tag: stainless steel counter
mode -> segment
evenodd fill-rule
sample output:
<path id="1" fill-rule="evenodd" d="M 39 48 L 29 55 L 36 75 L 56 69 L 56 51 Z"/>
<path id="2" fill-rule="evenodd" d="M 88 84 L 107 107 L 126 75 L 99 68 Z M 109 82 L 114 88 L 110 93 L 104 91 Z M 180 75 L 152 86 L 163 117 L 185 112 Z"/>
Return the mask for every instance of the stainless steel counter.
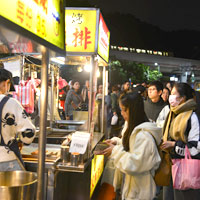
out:
<path id="1" fill-rule="evenodd" d="M 77 194 L 82 194 L 80 195 L 86 196 L 82 199 L 89 199 L 90 191 L 90 186 L 91 166 L 91 162 L 93 158 L 93 151 L 98 142 L 102 141 L 104 137 L 104 134 L 95 132 L 92 139 L 88 158 L 84 163 L 80 164 L 77 166 L 71 166 L 70 163 L 63 163 L 58 156 L 56 159 L 49 161 L 51 160 L 46 159 L 45 166 L 45 174 L 46 192 L 45 199 L 50 200 L 54 200 L 71 199 L 72 197 L 71 190 L 76 191 L 73 186 L 72 184 L 80 185 L 80 188 L 78 188 Z M 25 160 L 24 159 L 27 170 L 36 172 L 37 170 L 37 166 L 38 162 L 36 158 L 35 160 Z M 47 148 L 52 147 L 55 145 L 49 144 L 47 142 Z M 63 185 L 65 183 L 66 187 L 63 192 Z M 67 195 L 65 190 L 67 190 L 70 195 L 66 196 Z M 60 149 L 60 145 L 56 145 L 57 150 L 59 147 Z M 37 145 L 35 142 L 34 146 L 36 147 Z M 77 198 L 74 199 L 78 199 L 78 196 Z M 69 182 L 72 181 L 71 183 Z M 75 181 L 76 183 L 73 182 Z"/>
<path id="2" fill-rule="evenodd" d="M 86 121 L 82 121 L 68 120 L 57 120 L 56 119 L 55 124 L 61 125 L 59 124 L 66 125 L 81 125 L 85 124 Z"/>

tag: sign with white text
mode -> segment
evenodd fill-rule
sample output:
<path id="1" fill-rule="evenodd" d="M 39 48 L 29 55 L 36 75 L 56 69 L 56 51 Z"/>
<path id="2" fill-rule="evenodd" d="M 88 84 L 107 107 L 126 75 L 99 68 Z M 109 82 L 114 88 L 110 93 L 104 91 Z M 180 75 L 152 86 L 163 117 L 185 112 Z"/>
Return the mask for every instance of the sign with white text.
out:
<path id="1" fill-rule="evenodd" d="M 99 26 L 98 45 L 98 54 L 107 62 L 108 62 L 109 56 L 109 47 L 110 37 L 110 33 L 102 16 L 100 12 Z"/>
<path id="2" fill-rule="evenodd" d="M 69 151 L 71 153 L 75 153 L 84 154 L 87 148 L 88 143 L 89 141 L 90 135 L 89 133 L 75 132 L 72 136 L 72 140 Z"/>

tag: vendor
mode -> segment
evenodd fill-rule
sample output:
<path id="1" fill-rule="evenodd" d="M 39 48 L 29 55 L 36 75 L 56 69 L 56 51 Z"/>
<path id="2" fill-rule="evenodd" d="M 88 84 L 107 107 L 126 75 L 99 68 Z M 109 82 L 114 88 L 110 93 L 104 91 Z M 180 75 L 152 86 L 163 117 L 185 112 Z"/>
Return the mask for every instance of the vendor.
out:
<path id="1" fill-rule="evenodd" d="M 26 112 L 19 102 L 15 99 L 6 96 L 10 90 L 14 90 L 14 87 L 11 72 L 4 69 L 0 69 L 0 112 L 1 116 L 0 133 L 0 171 L 24 170 L 23 162 L 20 153 L 18 145 L 19 141 L 25 144 L 30 144 L 33 140 L 35 136 L 35 128 L 31 121 L 28 117 Z M 1 113 L 2 110 L 2 115 Z"/>
<path id="2" fill-rule="evenodd" d="M 73 120 L 73 111 L 79 109 L 82 103 L 82 98 L 79 92 L 80 87 L 80 83 L 77 81 L 72 81 L 72 90 L 71 88 L 67 94 L 67 96 L 65 102 L 65 112 L 66 120 Z"/>

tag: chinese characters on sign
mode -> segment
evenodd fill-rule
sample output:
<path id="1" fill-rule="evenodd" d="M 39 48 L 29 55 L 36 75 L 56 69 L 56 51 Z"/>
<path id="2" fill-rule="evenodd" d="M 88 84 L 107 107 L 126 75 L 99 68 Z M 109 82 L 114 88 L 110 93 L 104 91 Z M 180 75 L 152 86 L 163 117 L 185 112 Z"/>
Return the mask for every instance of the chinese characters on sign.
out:
<path id="1" fill-rule="evenodd" d="M 75 23 L 82 24 L 83 21 L 82 16 L 83 18 L 83 14 L 78 13 L 78 14 L 73 13 L 72 18 L 72 20 L 73 18 L 72 23 Z"/>
<path id="2" fill-rule="evenodd" d="M 70 52 L 95 52 L 95 46 L 96 26 L 96 10 L 73 10 L 67 9 L 65 14 L 66 28 L 66 50 Z"/>
<path id="3" fill-rule="evenodd" d="M 27 5 L 20 0 L 18 0 L 17 3 L 17 16 L 16 16 L 19 21 L 18 22 L 22 25 L 24 25 L 27 29 L 31 29 L 33 24 L 33 13 L 32 8 Z M 38 12 L 36 20 L 36 30 L 37 34 L 40 34 L 44 37 L 46 37 L 46 19 L 42 16 L 41 16 L 39 12 Z M 39 5 L 41 4 L 46 14 L 47 12 L 47 0 L 34 0 L 34 2 L 35 2 Z"/>
<path id="4" fill-rule="evenodd" d="M 34 0 L 34 1 L 37 5 L 42 7 L 46 14 L 47 14 L 48 4 L 48 0 Z"/>
<path id="5" fill-rule="evenodd" d="M 74 39 L 73 41 L 74 47 L 77 47 L 77 44 L 81 46 L 84 44 L 84 49 L 87 49 L 88 45 L 91 44 L 91 41 L 88 40 L 92 37 L 90 36 L 91 32 L 87 30 L 89 29 L 86 27 L 85 26 L 84 31 L 82 29 L 79 33 L 79 31 L 76 27 L 76 31 L 72 34 L 74 35 Z"/>
<path id="6" fill-rule="evenodd" d="M 16 24 L 21 27 L 49 42 L 58 47 L 64 49 L 64 22 L 62 9 L 63 5 L 63 0 L 11 0 L 1 1 L 0 15 Z"/>

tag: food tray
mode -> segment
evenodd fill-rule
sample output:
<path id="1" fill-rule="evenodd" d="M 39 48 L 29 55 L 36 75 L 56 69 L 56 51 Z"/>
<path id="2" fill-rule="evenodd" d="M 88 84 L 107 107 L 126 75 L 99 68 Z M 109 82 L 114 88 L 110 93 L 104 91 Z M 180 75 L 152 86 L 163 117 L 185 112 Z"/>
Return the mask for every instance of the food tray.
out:
<path id="1" fill-rule="evenodd" d="M 24 160 L 34 160 L 34 161 L 38 160 L 38 144 L 34 143 L 33 143 L 28 146 L 23 146 L 22 150 L 21 151 L 22 156 Z M 60 157 L 60 145 L 51 144 L 47 144 L 46 147 L 46 156 L 45 160 L 48 161 L 54 161 L 58 158 Z"/>

